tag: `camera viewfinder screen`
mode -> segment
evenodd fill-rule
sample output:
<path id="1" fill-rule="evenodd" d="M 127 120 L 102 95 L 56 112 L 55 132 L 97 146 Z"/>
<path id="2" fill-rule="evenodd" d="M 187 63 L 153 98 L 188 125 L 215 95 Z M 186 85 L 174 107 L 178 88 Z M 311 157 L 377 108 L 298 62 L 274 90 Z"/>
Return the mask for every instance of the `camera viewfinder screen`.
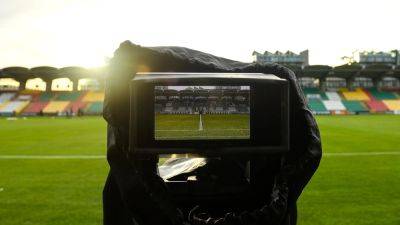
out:
<path id="1" fill-rule="evenodd" d="M 154 133 L 155 140 L 202 140 L 225 139 L 250 139 L 250 86 L 155 86 L 154 95 L 155 128 Z"/>

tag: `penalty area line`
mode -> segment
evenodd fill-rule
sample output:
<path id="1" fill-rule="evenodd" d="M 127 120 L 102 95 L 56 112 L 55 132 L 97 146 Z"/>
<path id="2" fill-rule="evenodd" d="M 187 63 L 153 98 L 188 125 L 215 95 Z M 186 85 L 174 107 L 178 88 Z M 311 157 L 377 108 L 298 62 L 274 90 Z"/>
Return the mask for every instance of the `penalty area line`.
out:
<path id="1" fill-rule="evenodd" d="M 106 159 L 106 155 L 0 155 L 0 160 L 3 159 Z M 384 155 L 400 156 L 400 152 L 348 152 L 346 153 L 323 153 L 323 157 L 337 157 L 335 156 L 341 157 L 362 156 L 386 156 Z"/>

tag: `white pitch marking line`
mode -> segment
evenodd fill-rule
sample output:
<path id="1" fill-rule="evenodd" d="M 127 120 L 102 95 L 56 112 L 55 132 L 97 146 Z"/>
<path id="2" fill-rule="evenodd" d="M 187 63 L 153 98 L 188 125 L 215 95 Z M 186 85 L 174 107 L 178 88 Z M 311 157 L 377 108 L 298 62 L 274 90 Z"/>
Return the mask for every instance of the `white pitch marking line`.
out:
<path id="1" fill-rule="evenodd" d="M 203 131 L 203 125 L 202 116 L 200 113 L 199 122 L 199 131 Z"/>
<path id="2" fill-rule="evenodd" d="M 217 138 L 226 139 L 238 139 L 240 138 L 249 139 L 249 136 L 226 136 L 220 135 L 222 136 L 179 136 L 179 139 L 174 138 L 162 137 L 156 137 L 156 139 L 163 140 L 178 140 L 194 138 L 209 140 L 210 139 L 219 139 Z"/>
<path id="3" fill-rule="evenodd" d="M 249 129 L 207 129 L 207 131 L 249 131 Z M 199 131 L 197 130 L 191 130 L 187 129 L 177 130 L 167 130 L 164 129 L 160 130 L 154 130 L 157 132 L 170 132 L 168 131 L 176 132 L 180 132 L 195 131 Z"/>
<path id="4" fill-rule="evenodd" d="M 333 156 L 372 156 L 389 155 L 400 155 L 400 152 L 343 152 L 339 153 L 323 153 L 323 156 L 328 156 L 326 157 Z"/>
<path id="5" fill-rule="evenodd" d="M 104 155 L 0 155 L 0 159 L 104 159 L 107 157 Z"/>
<path id="6" fill-rule="evenodd" d="M 0 159 L 104 159 L 107 157 L 104 155 L 0 155 Z M 342 157 L 351 156 L 373 156 L 392 155 L 396 155 L 394 156 L 400 155 L 400 152 L 349 152 L 347 153 L 323 153 L 323 157 L 327 157 L 344 156 Z"/>

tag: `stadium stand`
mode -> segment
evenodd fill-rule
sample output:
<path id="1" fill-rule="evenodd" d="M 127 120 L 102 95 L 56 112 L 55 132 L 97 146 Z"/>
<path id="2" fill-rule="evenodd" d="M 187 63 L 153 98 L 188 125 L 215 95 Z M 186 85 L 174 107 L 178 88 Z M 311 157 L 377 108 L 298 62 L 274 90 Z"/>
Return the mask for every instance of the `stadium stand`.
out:
<path id="1" fill-rule="evenodd" d="M 342 100 L 341 99 L 341 98 L 337 92 L 326 92 L 326 95 L 329 100 L 338 101 Z"/>
<path id="2" fill-rule="evenodd" d="M 22 94 L 23 95 L 18 95 L 18 98 L 17 96 L 16 100 L 23 101 L 31 101 L 33 97 L 32 95 L 28 95 Z"/>
<path id="3" fill-rule="evenodd" d="M 370 108 L 370 112 L 384 112 L 388 110 L 387 106 L 381 101 L 372 100 L 370 101 L 366 101 L 367 106 Z"/>
<path id="4" fill-rule="evenodd" d="M 0 95 L 0 103 L 4 103 L 12 99 L 16 94 L 17 93 L 3 93 L 1 94 Z"/>
<path id="5" fill-rule="evenodd" d="M 360 89 L 356 89 L 356 91 L 350 91 L 344 90 L 343 89 L 342 94 L 346 100 L 354 100 L 363 101 L 367 101 L 371 100 L 367 93 L 362 89 L 358 88 Z"/>
<path id="6" fill-rule="evenodd" d="M 296 72 L 297 78 L 312 111 L 317 114 L 332 114 L 338 111 L 345 113 L 391 113 L 400 114 L 399 106 L 400 96 L 400 67 L 397 63 L 389 65 L 386 61 L 360 62 L 333 67 L 316 65 L 300 66 L 287 65 Z M 58 112 L 62 115 L 65 111 L 71 109 L 75 113 L 80 109 L 89 114 L 102 114 L 104 91 L 104 71 L 100 71 L 76 67 L 57 68 L 45 66 L 33 68 L 13 67 L 0 69 L 0 75 L 12 75 L 14 80 L 23 84 L 33 75 L 39 76 L 46 85 L 34 86 L 24 85 L 33 88 L 42 90 L 20 90 L 23 86 L 10 88 L 9 86 L 0 84 L 0 108 L 6 115 L 10 113 L 21 115 L 35 115 L 44 113 L 53 114 Z M 160 113 L 193 113 L 201 109 L 206 113 L 249 113 L 249 90 L 239 90 L 205 89 L 192 87 L 181 91 L 162 88 L 157 90 L 155 94 L 156 101 L 155 106 L 156 111 Z M 61 75 L 67 77 L 73 82 L 72 91 L 52 91 L 52 82 Z M 87 79 L 89 74 L 91 79 L 98 81 L 96 85 L 79 85 L 80 79 Z M 193 99 L 197 100 L 195 104 L 191 103 Z M 29 102 L 28 106 L 24 102 Z"/>
<path id="7" fill-rule="evenodd" d="M 216 89 L 188 89 L 177 91 L 179 90 L 166 89 L 168 90 L 156 90 L 155 99 L 155 109 L 157 113 L 168 114 L 190 114 L 200 112 L 212 114 L 234 114 L 249 113 L 249 90 L 231 89 L 224 90 Z"/>
<path id="8" fill-rule="evenodd" d="M 75 101 L 77 102 L 73 102 L 66 108 L 68 109 L 72 109 L 73 114 L 74 113 L 77 113 L 79 109 L 83 110 L 83 112 L 86 107 L 88 103 L 79 101 Z M 101 111 L 97 114 L 99 114 L 103 111 Z"/>
<path id="9" fill-rule="evenodd" d="M 89 103 L 84 110 L 84 113 L 87 114 L 91 115 L 94 114 L 101 114 L 103 109 L 103 102 L 91 102 L 93 103 Z"/>
<path id="10" fill-rule="evenodd" d="M 46 105 L 43 109 L 43 113 L 46 114 L 58 114 L 62 113 L 66 110 L 67 106 L 71 103 L 68 101 L 50 101 L 48 105 Z"/>
<path id="11" fill-rule="evenodd" d="M 362 101 L 354 101 L 342 100 L 343 105 L 345 106 L 348 112 L 355 113 L 360 113 L 367 112 L 369 111 L 367 107 L 366 107 Z"/>
<path id="12" fill-rule="evenodd" d="M 26 89 L 24 90 L 23 90 L 19 92 L 19 96 L 21 96 L 26 95 L 31 96 L 31 101 L 37 101 L 38 96 L 41 94 L 41 91 L 33 90 Z"/>
<path id="13" fill-rule="evenodd" d="M 383 103 L 386 105 L 388 109 L 392 111 L 396 111 L 400 110 L 400 100 L 383 100 Z"/>
<path id="14" fill-rule="evenodd" d="M 317 99 L 309 99 L 309 106 L 312 111 L 316 114 L 328 114 L 329 112 L 321 100 Z"/>
<path id="15" fill-rule="evenodd" d="M 84 97 L 83 95 L 82 101 L 85 102 L 102 102 L 104 99 L 104 92 L 99 92 L 89 91 L 89 93 L 88 91 Z"/>
<path id="16" fill-rule="evenodd" d="M 323 103 L 326 109 L 330 111 L 336 111 L 334 112 L 341 111 L 345 111 L 346 109 L 345 107 L 339 99 L 339 101 L 337 100 L 327 100 L 323 101 Z"/>
<path id="17" fill-rule="evenodd" d="M 62 92 L 58 94 L 54 99 L 56 101 L 76 101 L 81 97 L 82 93 L 80 92 Z"/>
<path id="18" fill-rule="evenodd" d="M 29 115 L 36 115 L 38 114 L 47 106 L 48 102 L 31 102 L 24 110 L 22 113 L 22 115 L 28 116 Z"/>
<path id="19" fill-rule="evenodd" d="M 50 101 L 54 98 L 56 94 L 52 92 L 44 92 L 40 94 L 39 97 L 39 101 L 46 102 Z"/>
<path id="20" fill-rule="evenodd" d="M 14 116 L 19 114 L 29 103 L 29 101 L 10 101 L 6 103 L 2 105 L 2 106 L 0 109 L 0 115 Z"/>
<path id="21" fill-rule="evenodd" d="M 375 100 L 380 100 L 391 99 L 395 99 L 397 98 L 395 94 L 391 92 L 383 91 L 379 91 L 375 88 L 369 88 L 367 90 Z"/>
<path id="22" fill-rule="evenodd" d="M 327 100 L 328 98 L 325 93 L 326 92 L 321 92 L 319 89 L 315 88 L 304 88 L 303 91 L 305 96 L 309 99 L 318 99 Z"/>
<path id="23" fill-rule="evenodd" d="M 23 90 L 19 92 L 12 92 L 8 90 L 0 93 L 0 115 L 6 116 L 19 115 L 28 116 L 41 114 L 50 115 L 58 114 L 63 115 L 71 110 L 76 115 L 80 108 L 84 114 L 97 115 L 102 113 L 103 106 L 104 92 L 98 91 L 74 91 L 70 92 L 64 91 L 49 91 L 45 92 L 30 90 Z M 376 88 L 358 88 L 354 91 L 350 91 L 346 88 L 341 88 L 325 92 L 315 88 L 304 88 L 304 92 L 307 98 L 311 110 L 316 114 L 333 114 L 384 113 L 393 113 L 400 114 L 400 95 L 394 91 L 382 91 Z M 156 103 L 155 108 L 158 113 L 170 113 L 175 114 L 190 113 L 194 113 L 201 109 L 206 113 L 216 113 L 220 114 L 229 113 L 249 113 L 249 94 L 244 90 L 231 90 L 227 91 L 217 90 L 203 90 L 184 90 L 180 91 L 172 90 L 159 90 L 156 94 Z"/>

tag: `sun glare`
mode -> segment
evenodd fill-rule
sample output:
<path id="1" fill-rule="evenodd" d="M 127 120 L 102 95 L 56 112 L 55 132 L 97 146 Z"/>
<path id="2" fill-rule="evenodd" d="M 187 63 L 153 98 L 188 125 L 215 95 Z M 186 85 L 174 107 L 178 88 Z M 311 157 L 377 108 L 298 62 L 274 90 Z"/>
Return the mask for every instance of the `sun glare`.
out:
<path id="1" fill-rule="evenodd" d="M 39 90 L 43 91 L 46 90 L 46 83 L 40 78 L 33 78 L 35 79 L 31 79 L 27 80 L 26 85 L 26 89 L 35 90 Z"/>
<path id="2" fill-rule="evenodd" d="M 187 47 L 232 59 L 250 62 L 252 51 L 291 51 L 298 52 L 310 49 L 310 64 L 339 65 L 344 63 L 341 57 L 352 54 L 355 49 L 386 51 L 397 48 L 399 32 L 390 21 L 398 21 L 398 1 L 392 1 L 387 4 L 379 4 L 372 0 L 363 2 L 363 10 L 349 10 L 360 6 L 356 1 L 348 2 L 349 7 L 343 7 L 342 3 L 327 2 L 331 10 L 327 12 L 321 1 L 313 0 L 308 3 L 292 1 L 279 1 L 266 3 L 262 1 L 252 3 L 225 1 L 212 1 L 212 6 L 195 2 L 169 1 L 97 1 L 93 0 L 79 1 L 61 1 L 39 0 L 41 8 L 28 1 L 21 10 L 23 13 L 16 14 L 0 22 L 2 37 L 0 44 L 0 62 L 3 67 L 18 65 L 29 67 L 47 65 L 56 67 L 73 66 L 96 67 L 105 65 L 107 57 L 112 57 L 114 51 L 122 41 L 129 40 L 136 44 L 147 46 L 175 45 Z M 380 34 L 390 32 L 390 35 L 385 35 L 385 42 L 378 42 Z M 229 5 L 229 9 L 222 17 L 219 9 Z M 363 23 L 358 23 L 356 30 L 350 21 L 356 21 L 363 18 Z M 305 4 L 314 6 L 304 8 L 304 12 L 299 13 L 298 8 Z M 285 14 L 296 16 L 296 22 L 281 13 L 285 8 Z M 269 22 L 276 18 L 280 18 L 278 23 Z M 372 26 L 377 28 L 374 32 L 369 32 Z M 341 17 L 336 16 L 337 11 L 341 11 Z M 262 29 L 264 24 L 268 24 L 268 29 Z M 372 17 L 363 17 L 367 15 L 376 15 Z"/>
<path id="3" fill-rule="evenodd" d="M 67 78 L 57 78 L 59 79 L 54 79 L 52 82 L 51 89 L 54 91 L 72 91 L 73 89 L 73 85 L 72 81 Z"/>

